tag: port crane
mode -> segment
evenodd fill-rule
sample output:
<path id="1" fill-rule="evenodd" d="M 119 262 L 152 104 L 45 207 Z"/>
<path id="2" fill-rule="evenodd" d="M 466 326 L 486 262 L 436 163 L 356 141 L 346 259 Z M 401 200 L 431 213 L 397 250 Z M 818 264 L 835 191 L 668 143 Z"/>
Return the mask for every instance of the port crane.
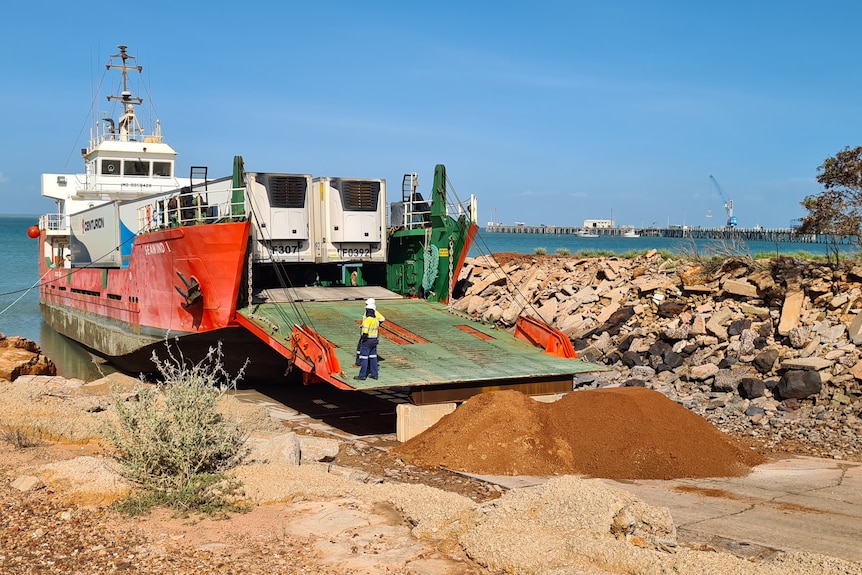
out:
<path id="1" fill-rule="evenodd" d="M 733 214 L 733 200 L 726 199 L 722 190 L 714 176 L 710 173 L 709 177 L 716 190 L 724 203 L 724 207 L 726 211 L 727 215 L 726 227 L 730 228 L 734 228 L 737 226 L 737 222 L 736 218 Z"/>

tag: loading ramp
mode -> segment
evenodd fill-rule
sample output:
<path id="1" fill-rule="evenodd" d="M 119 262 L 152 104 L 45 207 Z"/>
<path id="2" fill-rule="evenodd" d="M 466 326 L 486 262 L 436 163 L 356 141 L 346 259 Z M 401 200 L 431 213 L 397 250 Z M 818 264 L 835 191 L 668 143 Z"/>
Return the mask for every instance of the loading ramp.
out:
<path id="1" fill-rule="evenodd" d="M 410 388 L 413 401 L 418 404 L 463 400 L 479 392 L 502 389 L 517 389 L 531 395 L 571 392 L 574 374 L 607 369 L 603 366 L 576 359 L 555 357 L 493 325 L 472 321 L 438 303 L 405 298 L 379 286 L 331 288 L 316 287 L 262 291 L 256 295 L 251 306 L 238 310 L 237 319 L 243 325 L 306 372 L 310 379 L 327 381 L 339 388 L 365 391 L 388 388 Z M 378 353 L 382 358 L 378 379 L 355 380 L 358 369 L 354 367 L 365 298 L 375 297 L 378 311 L 387 319 L 381 326 Z M 313 339 L 322 335 L 323 341 Z"/>

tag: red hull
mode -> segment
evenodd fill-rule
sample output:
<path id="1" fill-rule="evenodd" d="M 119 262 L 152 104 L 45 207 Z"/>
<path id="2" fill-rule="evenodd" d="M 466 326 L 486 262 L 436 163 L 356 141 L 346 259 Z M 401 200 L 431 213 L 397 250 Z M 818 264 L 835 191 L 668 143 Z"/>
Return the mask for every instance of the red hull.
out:
<path id="1" fill-rule="evenodd" d="M 40 292 L 43 314 L 52 327 L 101 354 L 110 357 L 126 355 L 157 340 L 203 333 L 235 327 L 235 313 L 248 243 L 249 222 L 237 222 L 173 228 L 136 236 L 128 268 L 49 268 L 44 258 L 40 258 L 40 273 L 43 277 Z M 201 297 L 189 304 L 179 290 L 188 291 L 187 282 L 196 282 L 200 287 Z"/>

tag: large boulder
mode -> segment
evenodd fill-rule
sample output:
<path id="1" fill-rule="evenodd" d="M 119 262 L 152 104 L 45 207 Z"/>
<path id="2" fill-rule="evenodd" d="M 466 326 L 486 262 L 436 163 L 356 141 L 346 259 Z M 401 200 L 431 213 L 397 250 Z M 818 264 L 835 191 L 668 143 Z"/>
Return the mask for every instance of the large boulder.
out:
<path id="1" fill-rule="evenodd" d="M 767 387 L 765 382 L 756 378 L 751 377 L 741 378 L 738 387 L 738 391 L 741 397 L 745 399 L 753 399 L 764 396 Z"/>
<path id="2" fill-rule="evenodd" d="M 806 370 L 789 370 L 783 376 L 776 389 L 779 396 L 783 399 L 800 399 L 819 394 L 822 387 L 822 383 L 820 373 L 816 371 Z"/>
<path id="3" fill-rule="evenodd" d="M 770 373 L 779 357 L 779 351 L 775 349 L 766 349 L 755 357 L 753 363 L 754 367 L 762 374 Z"/>
<path id="4" fill-rule="evenodd" d="M 42 354 L 39 346 L 33 341 L 19 337 L 6 337 L 0 333 L 0 379 L 13 381 L 22 375 L 56 375 L 57 371 L 53 362 Z"/>

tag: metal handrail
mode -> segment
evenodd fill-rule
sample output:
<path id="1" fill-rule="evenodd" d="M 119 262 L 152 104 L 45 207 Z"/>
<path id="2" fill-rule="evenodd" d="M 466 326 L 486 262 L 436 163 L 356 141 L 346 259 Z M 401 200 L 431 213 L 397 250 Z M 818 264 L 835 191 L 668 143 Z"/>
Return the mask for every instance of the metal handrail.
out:
<path id="1" fill-rule="evenodd" d="M 51 231 L 67 231 L 69 228 L 69 218 L 66 214 L 51 213 L 40 215 L 39 220 L 39 226 L 40 230 Z"/>
<path id="2" fill-rule="evenodd" d="M 183 226 L 206 224 L 237 220 L 234 209 L 237 207 L 243 218 L 247 217 L 244 202 L 233 202 L 229 200 L 221 203 L 209 204 L 203 194 L 193 192 L 163 197 L 137 210 L 139 230 L 144 233 Z"/>
<path id="3" fill-rule="evenodd" d="M 430 207 L 428 202 L 423 200 L 409 200 L 400 202 L 403 208 L 400 225 L 407 229 L 422 228 L 430 226 Z"/>

